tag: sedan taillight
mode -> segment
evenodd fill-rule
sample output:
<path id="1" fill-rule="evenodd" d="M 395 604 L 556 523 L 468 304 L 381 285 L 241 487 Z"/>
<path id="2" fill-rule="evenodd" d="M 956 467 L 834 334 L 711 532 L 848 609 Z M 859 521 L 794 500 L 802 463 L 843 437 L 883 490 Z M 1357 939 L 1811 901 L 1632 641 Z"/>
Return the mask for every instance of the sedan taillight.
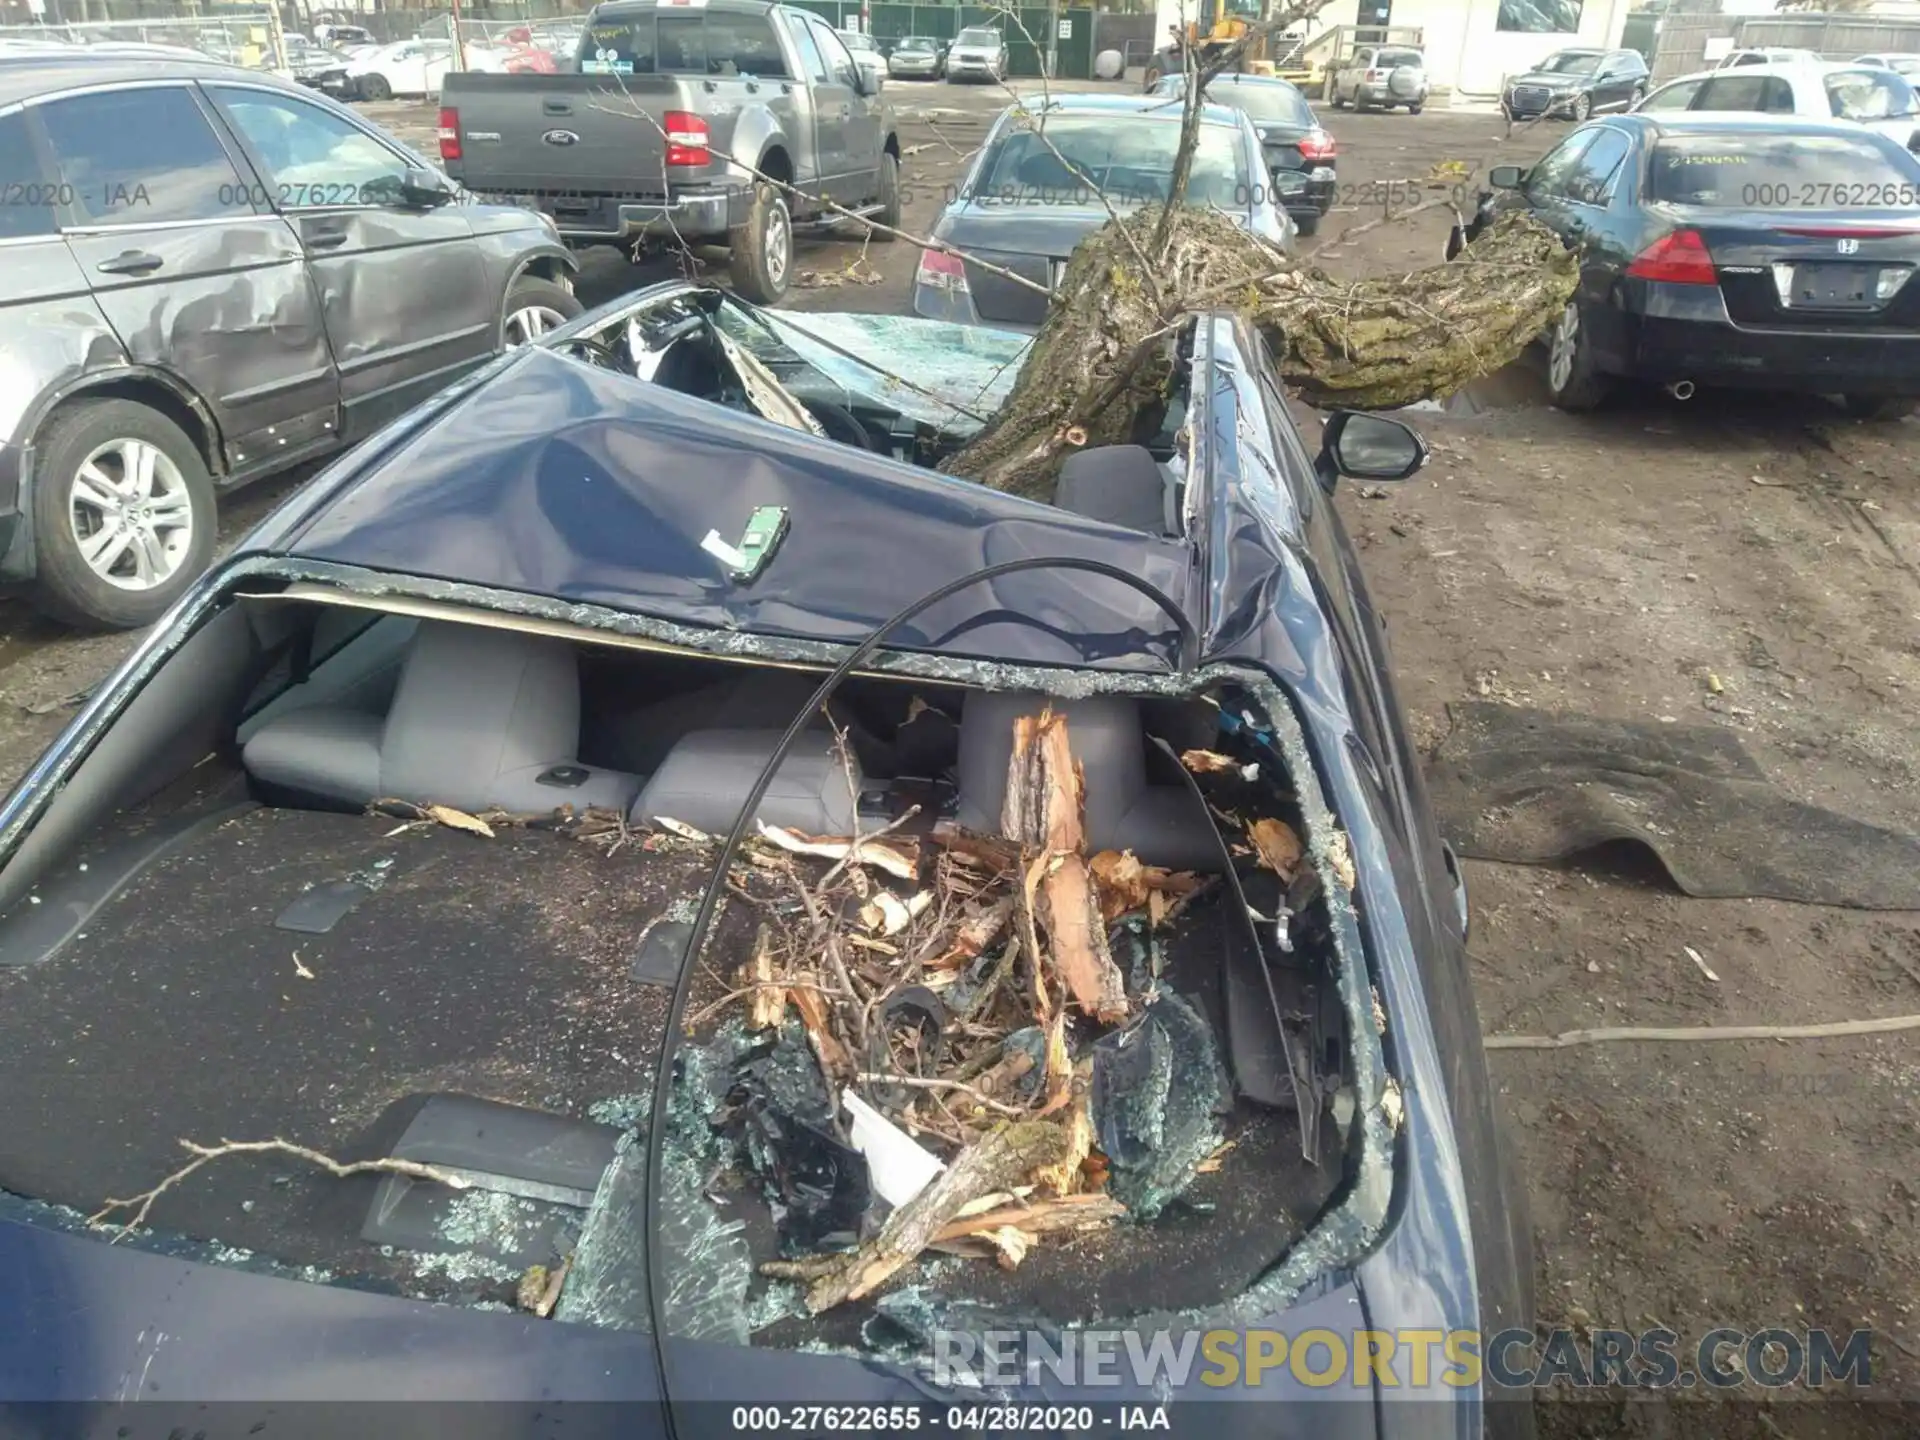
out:
<path id="1" fill-rule="evenodd" d="M 1311 131 L 1298 142 L 1298 149 L 1303 159 L 1314 161 L 1332 158 L 1336 155 L 1337 147 L 1334 137 L 1322 130 L 1316 129 Z"/>
<path id="2" fill-rule="evenodd" d="M 917 283 L 933 288 L 965 293 L 969 289 L 963 261 L 958 256 L 941 251 L 927 249 L 922 251 L 918 268 Z"/>
<path id="3" fill-rule="evenodd" d="M 1705 242 L 1696 230 L 1681 229 L 1664 236 L 1642 251 L 1629 266 L 1626 273 L 1640 279 L 1669 283 L 1717 285 L 1718 276 Z"/>

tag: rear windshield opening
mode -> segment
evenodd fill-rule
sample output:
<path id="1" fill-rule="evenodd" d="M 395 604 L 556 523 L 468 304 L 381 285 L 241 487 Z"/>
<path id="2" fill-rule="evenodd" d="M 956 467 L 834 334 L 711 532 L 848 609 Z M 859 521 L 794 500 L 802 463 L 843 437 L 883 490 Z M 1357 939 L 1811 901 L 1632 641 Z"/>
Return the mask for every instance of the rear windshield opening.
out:
<path id="1" fill-rule="evenodd" d="M 637 15 L 628 19 L 598 23 L 589 28 L 581 42 L 580 69 L 583 74 L 689 74 L 767 78 L 790 78 L 785 61 L 766 17 L 706 12 Z"/>
<path id="2" fill-rule="evenodd" d="M 1314 124 L 1312 112 L 1304 96 L 1291 85 L 1267 83 L 1249 83 L 1223 79 L 1208 85 L 1205 94 L 1206 101 L 1239 109 L 1256 121 L 1310 126 Z M 1176 95 L 1185 95 L 1184 82 L 1171 87 Z"/>
<path id="3" fill-rule="evenodd" d="M 1114 204 L 1163 203 L 1169 194 L 1180 129 L 1178 111 L 1169 106 L 1167 118 L 1143 118 L 1120 124 L 1105 116 L 1048 117 L 1044 137 L 1028 128 L 1001 139 L 983 170 L 976 196 L 984 200 L 1047 205 L 1092 205 L 1103 195 Z M 1188 204 L 1244 210 L 1248 200 L 1248 185 L 1238 133 L 1224 124 L 1202 125 L 1185 196 Z"/>
<path id="4" fill-rule="evenodd" d="M 1908 82 L 1890 73 L 1864 70 L 1831 74 L 1825 81 L 1832 112 L 1837 117 L 1861 121 L 1911 116 L 1920 108 L 1920 100 Z"/>
<path id="5" fill-rule="evenodd" d="M 1378 68 L 1396 68 L 1403 65 L 1408 66 L 1423 67 L 1423 55 L 1417 50 L 1402 50 L 1385 50 L 1378 52 L 1375 63 Z"/>
<path id="6" fill-rule="evenodd" d="M 1814 207 L 1828 208 L 1911 209 L 1920 204 L 1920 165 L 1901 162 L 1867 137 L 1816 135 L 1745 136 L 1728 134 L 1673 137 L 1661 141 L 1652 154 L 1651 199 L 1670 203 L 1728 208 Z"/>

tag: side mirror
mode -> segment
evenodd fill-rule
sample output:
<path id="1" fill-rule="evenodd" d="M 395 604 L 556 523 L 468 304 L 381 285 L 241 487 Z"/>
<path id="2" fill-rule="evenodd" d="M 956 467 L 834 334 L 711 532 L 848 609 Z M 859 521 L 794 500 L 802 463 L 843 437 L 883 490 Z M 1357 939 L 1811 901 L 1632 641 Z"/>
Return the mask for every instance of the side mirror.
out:
<path id="1" fill-rule="evenodd" d="M 1288 197 L 1302 194 L 1306 191 L 1308 184 L 1306 176 L 1299 171 L 1280 166 L 1270 167 L 1269 173 L 1276 201 L 1283 202 Z"/>
<path id="2" fill-rule="evenodd" d="M 399 179 L 397 199 L 399 204 L 412 208 L 429 209 L 445 205 L 455 198 L 458 190 L 447 177 L 438 171 L 427 168 L 408 168 Z"/>
<path id="3" fill-rule="evenodd" d="M 1403 480 L 1415 474 L 1424 464 L 1428 454 L 1427 444 L 1413 429 L 1400 421 L 1365 412 L 1337 411 L 1325 423 L 1318 468 L 1325 479 L 1341 476 L 1366 480 Z"/>
<path id="4" fill-rule="evenodd" d="M 1488 176 L 1489 184 L 1497 189 L 1518 190 L 1524 186 L 1526 171 L 1522 166 L 1508 164 L 1492 167 Z"/>
<path id="5" fill-rule="evenodd" d="M 870 97 L 878 93 L 881 87 L 881 79 L 877 65 L 867 62 L 855 61 L 856 90 L 862 97 Z"/>

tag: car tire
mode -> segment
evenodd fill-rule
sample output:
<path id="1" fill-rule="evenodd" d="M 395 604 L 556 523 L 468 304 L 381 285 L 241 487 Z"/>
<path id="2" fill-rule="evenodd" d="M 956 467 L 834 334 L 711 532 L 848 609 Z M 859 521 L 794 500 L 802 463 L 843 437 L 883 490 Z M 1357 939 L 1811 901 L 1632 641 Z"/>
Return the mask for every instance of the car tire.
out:
<path id="1" fill-rule="evenodd" d="M 1569 300 L 1561 318 L 1548 333 L 1547 387 L 1554 407 L 1573 412 L 1592 410 L 1604 400 L 1608 390 L 1608 379 L 1596 371 L 1587 326 L 1578 302 Z"/>
<path id="2" fill-rule="evenodd" d="M 370 101 L 385 101 L 391 99 L 393 92 L 388 82 L 382 75 L 370 74 L 360 78 L 357 89 L 360 98 Z"/>
<path id="3" fill-rule="evenodd" d="M 1343 109 L 1347 108 L 1347 102 L 1339 93 L 1336 88 L 1332 95 L 1330 102 L 1334 109 Z"/>
<path id="4" fill-rule="evenodd" d="M 583 313 L 584 305 L 568 288 L 557 281 L 532 274 L 521 274 L 510 287 L 502 307 L 501 349 L 516 348 L 533 340 Z"/>
<path id="5" fill-rule="evenodd" d="M 785 200 L 771 184 L 756 184 L 746 222 L 730 234 L 730 281 L 735 294 L 755 304 L 774 305 L 787 294 L 791 279 L 793 248 L 792 220 Z"/>
<path id="6" fill-rule="evenodd" d="M 873 229 L 868 232 L 872 240 L 878 243 L 892 243 L 896 237 L 892 232 L 898 230 L 901 224 L 901 201 L 898 157 L 890 152 L 883 152 L 880 161 L 877 199 L 881 207 L 877 220 L 879 224 L 887 226 L 888 230 Z"/>
<path id="7" fill-rule="evenodd" d="M 1302 237 L 1311 237 L 1316 233 L 1321 219 L 1319 213 L 1296 215 L 1292 217 L 1298 234 Z"/>
<path id="8" fill-rule="evenodd" d="M 1408 111 L 1410 115 L 1418 115 L 1422 113 L 1423 107 L 1423 102 L 1415 102 L 1408 105 Z"/>
<path id="9" fill-rule="evenodd" d="M 56 411 L 34 440 L 36 456 L 32 506 L 37 572 L 31 598 L 40 611 L 71 626 L 93 630 L 131 629 L 156 621 L 208 566 L 214 554 L 216 504 L 207 463 L 193 440 L 164 414 L 134 400 L 110 399 L 78 402 Z M 110 529 L 130 533 L 132 540 L 111 541 L 90 560 L 86 543 Z M 137 567 L 155 558 L 157 574 L 143 582 Z"/>
<path id="10" fill-rule="evenodd" d="M 1584 123 L 1592 114 L 1592 100 L 1590 94 L 1583 92 L 1575 97 L 1569 108 L 1570 118 L 1576 123 Z"/>
<path id="11" fill-rule="evenodd" d="M 1850 417 L 1868 421 L 1896 421 L 1914 412 L 1918 402 L 1912 398 L 1857 395 L 1843 395 L 1841 399 L 1842 407 Z"/>

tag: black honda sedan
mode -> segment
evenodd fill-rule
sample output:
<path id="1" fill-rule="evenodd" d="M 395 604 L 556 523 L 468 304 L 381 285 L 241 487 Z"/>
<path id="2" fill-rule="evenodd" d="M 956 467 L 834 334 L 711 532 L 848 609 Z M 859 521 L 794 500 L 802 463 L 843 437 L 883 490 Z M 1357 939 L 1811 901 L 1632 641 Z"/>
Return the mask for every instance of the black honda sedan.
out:
<path id="1" fill-rule="evenodd" d="M 1557 406 L 1575 410 L 1595 407 L 1620 378 L 1659 381 L 1684 400 L 1701 384 L 1840 395 L 1848 412 L 1867 419 L 1904 415 L 1920 395 L 1920 283 L 1911 283 L 1920 259 L 1920 159 L 1861 125 L 1764 116 L 1633 114 L 1593 122 L 1575 131 L 1531 168 L 1496 166 L 1472 220 L 1449 239 L 1449 255 L 1507 208 L 1525 208 L 1582 254 L 1580 287 L 1548 337 L 1548 387 Z"/>
<path id="2" fill-rule="evenodd" d="M 0 1387 L 11 1402 L 101 1402 L 87 1436 L 194 1429 L 220 1440 L 270 1427 L 292 1399 L 499 1401 L 479 1425 L 428 1405 L 380 1413 L 380 1435 L 547 1433 L 559 1403 L 569 1436 L 976 1432 L 1040 1412 L 1050 1433 L 1147 1428 L 1229 1437 L 1525 1433 L 1531 1420 L 1529 1235 L 1506 1170 L 1470 984 L 1461 871 L 1437 835 L 1356 560 L 1329 496 L 1340 478 L 1405 479 L 1426 447 L 1395 419 L 1335 413 L 1315 446 L 1297 430 L 1261 341 L 1235 314 L 1192 314 L 1167 340 L 1168 380 L 1126 442 L 1068 456 L 1047 503 L 940 474 L 1004 395 L 1026 337 L 905 317 L 767 313 L 677 281 L 626 297 L 486 367 L 334 463 L 208 573 L 88 701 L 0 811 Z M 971 1186 L 1018 1191 L 1042 1167 L 1075 1228 L 1036 1235 L 1016 1270 L 934 1234 Z M 1021 735 L 1055 735 L 1064 819 L 1027 866 L 1016 833 Z M 1096 1006 L 1064 998 L 1057 959 L 1074 940 L 1047 876 L 1091 870 L 1102 889 L 1075 923 L 1112 983 Z M 844 973 L 746 1002 L 736 972 L 800 962 L 809 906 L 848 934 Z M 990 1043 L 992 1107 L 920 1094 Z M 789 1285 L 771 1271 L 859 1263 L 888 1246 L 886 1283 Z M 223 1137 L 273 1153 L 189 1157 Z M 1019 876 L 1044 899 L 1014 919 Z"/>

